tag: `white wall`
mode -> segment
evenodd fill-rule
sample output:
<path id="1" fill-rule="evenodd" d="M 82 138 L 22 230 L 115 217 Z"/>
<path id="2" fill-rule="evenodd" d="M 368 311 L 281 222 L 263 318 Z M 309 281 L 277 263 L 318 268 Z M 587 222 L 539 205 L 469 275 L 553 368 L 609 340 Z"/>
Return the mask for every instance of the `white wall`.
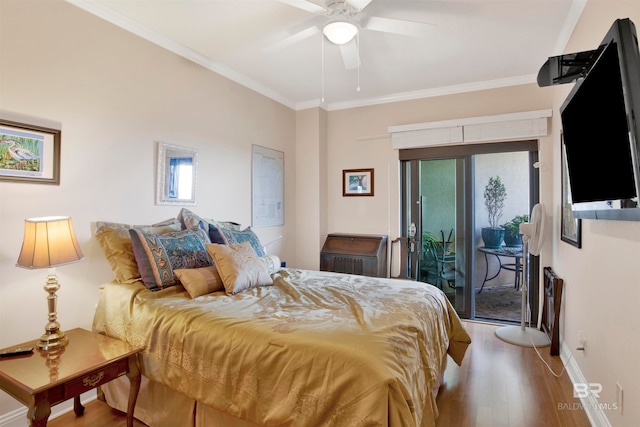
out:
<path id="1" fill-rule="evenodd" d="M 327 203 L 328 232 L 340 232 L 374 234 L 388 234 L 391 241 L 400 235 L 399 151 L 392 149 L 388 127 L 397 125 L 537 110 L 550 108 L 551 100 L 549 94 L 542 91 L 534 84 L 514 87 L 380 105 L 329 112 L 327 124 L 328 128 Z M 342 170 L 352 168 L 375 168 L 375 197 L 343 197 L 341 190 Z M 541 175 L 541 180 L 551 182 L 551 169 Z M 551 144 L 550 138 L 542 138 L 540 146 Z"/>
<path id="2" fill-rule="evenodd" d="M 295 267 L 309 269 L 319 269 L 319 263 L 320 253 L 326 232 L 326 112 L 318 108 L 313 108 L 296 112 L 296 150 L 297 156 L 295 160 L 296 170 L 296 225 L 295 234 L 297 251 Z"/>
<path id="3" fill-rule="evenodd" d="M 560 240 L 560 130 L 559 114 L 553 117 L 553 163 L 555 172 L 553 186 L 553 212 L 555 220 L 552 246 L 554 270 L 565 280 L 564 302 L 561 323 L 561 332 L 567 346 L 587 381 L 601 383 L 603 387 L 599 402 L 605 404 L 616 403 L 616 381 L 622 385 L 624 392 L 624 411 L 606 410 L 605 415 L 612 426 L 640 426 L 640 366 L 637 362 L 640 358 L 640 280 L 638 267 L 640 260 L 640 222 L 582 220 L 582 248 L 578 249 Z M 636 25 L 636 29 L 640 30 L 640 1 L 589 1 L 564 52 L 575 52 L 596 48 L 616 18 L 630 18 Z M 572 86 L 565 85 L 560 87 L 547 89 L 553 92 L 554 113 L 558 110 Z M 584 331 L 587 340 L 586 351 L 575 351 L 579 331 Z M 585 141 L 585 149 L 607 149 L 603 141 Z"/>
<path id="4" fill-rule="evenodd" d="M 281 234 L 285 237 L 268 250 L 295 264 L 295 112 L 62 1 L 41 1 L 1 0 L 0 5 L 0 111 L 32 117 L 62 127 L 60 186 L 0 181 L 0 348 L 37 338 L 43 333 L 47 317 L 44 287 L 47 270 L 26 270 L 14 267 L 22 244 L 24 218 L 51 215 L 70 215 L 85 258 L 82 262 L 59 268 L 58 317 L 63 329 L 82 327 L 90 329 L 99 285 L 112 279 L 113 275 L 92 233 L 97 220 L 132 223 L 150 223 L 176 216 L 180 208 L 154 205 L 155 171 L 155 140 L 199 149 L 198 204 L 190 209 L 204 216 L 251 225 L 251 144 L 257 144 L 285 152 L 285 226 L 255 229 L 260 238 L 266 242 Z M 21 405 L 0 392 L 0 417 Z"/>

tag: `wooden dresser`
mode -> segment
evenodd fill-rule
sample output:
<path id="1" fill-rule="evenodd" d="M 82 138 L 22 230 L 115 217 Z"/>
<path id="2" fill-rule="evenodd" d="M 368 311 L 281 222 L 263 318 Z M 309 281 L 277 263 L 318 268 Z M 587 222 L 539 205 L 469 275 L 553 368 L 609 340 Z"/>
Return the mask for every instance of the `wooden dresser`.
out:
<path id="1" fill-rule="evenodd" d="M 384 235 L 363 235 L 334 233 L 328 235 L 321 252 L 320 259 L 320 270 L 378 277 L 387 277 L 387 244 L 388 236 Z"/>

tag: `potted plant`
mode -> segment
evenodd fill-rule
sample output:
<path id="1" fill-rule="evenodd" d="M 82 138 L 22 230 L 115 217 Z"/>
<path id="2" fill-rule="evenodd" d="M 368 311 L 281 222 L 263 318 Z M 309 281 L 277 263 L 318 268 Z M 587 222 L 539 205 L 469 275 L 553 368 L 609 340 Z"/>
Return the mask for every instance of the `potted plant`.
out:
<path id="1" fill-rule="evenodd" d="M 498 224 L 503 214 L 504 202 L 507 196 L 506 189 L 499 176 L 494 177 L 490 177 L 484 191 L 484 204 L 488 214 L 489 226 L 482 228 L 482 236 L 485 247 L 494 249 L 501 247 L 505 232 L 505 229 Z"/>
<path id="2" fill-rule="evenodd" d="M 528 215 L 517 215 L 510 221 L 504 224 L 505 231 L 505 235 L 504 240 L 506 246 L 522 246 L 522 236 L 519 231 L 519 225 L 524 222 L 528 222 Z"/>
<path id="3" fill-rule="evenodd" d="M 442 241 L 429 231 L 423 231 L 422 242 L 422 252 L 421 271 L 423 279 L 432 284 L 437 284 L 438 276 L 437 260 L 442 252 Z"/>

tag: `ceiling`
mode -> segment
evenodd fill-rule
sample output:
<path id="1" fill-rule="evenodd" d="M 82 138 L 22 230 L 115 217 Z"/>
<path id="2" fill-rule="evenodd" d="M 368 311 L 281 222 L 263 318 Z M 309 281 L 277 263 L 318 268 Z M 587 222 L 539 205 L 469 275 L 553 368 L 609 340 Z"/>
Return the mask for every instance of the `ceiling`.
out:
<path id="1" fill-rule="evenodd" d="M 347 0 L 353 4 L 367 4 L 361 11 L 351 10 L 348 19 L 359 28 L 359 47 L 351 46 L 361 63 L 346 69 L 340 47 L 323 38 L 321 27 L 337 17 L 305 10 L 301 6 L 317 9 L 335 0 L 156 0 L 66 0 L 73 4 L 279 102 L 296 109 L 320 106 L 328 110 L 535 82 L 538 71 L 548 57 L 562 53 L 584 6 L 584 0 L 413 0 Z M 367 29 L 371 16 L 424 23 L 420 37 Z M 294 43 L 287 37 L 313 27 L 308 36 Z"/>

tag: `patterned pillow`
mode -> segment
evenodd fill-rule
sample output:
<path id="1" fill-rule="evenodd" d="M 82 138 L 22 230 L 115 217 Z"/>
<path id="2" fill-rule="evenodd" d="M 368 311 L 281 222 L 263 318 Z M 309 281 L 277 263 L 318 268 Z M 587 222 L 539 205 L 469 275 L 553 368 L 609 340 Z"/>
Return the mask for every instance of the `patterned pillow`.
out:
<path id="1" fill-rule="evenodd" d="M 131 283 L 141 280 L 141 276 L 138 267 L 133 250 L 129 229 L 134 228 L 150 234 L 165 234 L 181 230 L 181 224 L 175 219 L 170 219 L 157 224 L 146 226 L 140 225 L 136 226 L 127 224 L 98 221 L 96 224 L 95 236 L 114 274 L 116 280 L 121 283 Z"/>
<path id="2" fill-rule="evenodd" d="M 203 231 L 197 228 L 161 235 L 154 235 L 135 229 L 130 229 L 133 250 L 143 282 L 147 288 L 153 291 L 159 290 L 179 283 L 179 279 L 174 275 L 174 269 L 197 268 L 211 266 L 212 260 L 205 246 L 209 242 L 208 237 Z"/>
<path id="3" fill-rule="evenodd" d="M 217 291 L 224 290 L 224 285 L 215 265 L 210 267 L 206 267 L 189 269 L 178 269 L 174 270 L 174 274 L 178 277 L 181 283 L 185 287 L 191 298 L 195 298 L 199 296 L 211 293 Z"/>
<path id="4" fill-rule="evenodd" d="M 226 245 L 216 244 L 206 244 L 207 249 L 213 258 L 216 266 L 224 284 L 225 292 L 229 295 L 257 287 L 272 285 L 273 282 L 262 261 L 257 257 L 255 252 L 248 241 L 237 244 Z"/>
<path id="5" fill-rule="evenodd" d="M 241 230 L 240 224 L 229 221 L 218 221 L 211 219 L 202 218 L 193 212 L 183 207 L 179 213 L 177 218 L 182 224 L 184 229 L 189 229 L 194 227 L 198 227 L 209 234 L 209 227 L 212 225 L 218 227 L 223 227 L 228 229 L 237 230 Z"/>
<path id="6" fill-rule="evenodd" d="M 234 230 L 222 227 L 218 227 L 211 225 L 209 231 L 209 236 L 212 243 L 225 244 L 230 245 L 245 242 L 249 242 L 251 246 L 259 257 L 266 256 L 262 245 L 257 235 L 256 235 L 249 226 L 244 230 Z"/>

